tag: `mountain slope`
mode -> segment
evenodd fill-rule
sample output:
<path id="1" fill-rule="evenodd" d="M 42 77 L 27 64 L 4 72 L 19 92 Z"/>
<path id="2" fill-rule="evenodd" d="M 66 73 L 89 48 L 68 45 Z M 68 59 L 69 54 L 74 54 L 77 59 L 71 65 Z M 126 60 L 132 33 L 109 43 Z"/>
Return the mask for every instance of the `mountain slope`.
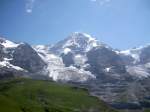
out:
<path id="1" fill-rule="evenodd" d="M 64 84 L 63 85 L 48 81 L 33 80 L 27 79 L 18 79 L 14 80 L 5 81 L 7 80 L 5 80 L 0 82 L 0 111 L 3 112 L 118 112 L 112 109 L 103 102 L 94 97 L 89 96 L 87 92 L 87 91 L 72 86 L 68 86 Z"/>

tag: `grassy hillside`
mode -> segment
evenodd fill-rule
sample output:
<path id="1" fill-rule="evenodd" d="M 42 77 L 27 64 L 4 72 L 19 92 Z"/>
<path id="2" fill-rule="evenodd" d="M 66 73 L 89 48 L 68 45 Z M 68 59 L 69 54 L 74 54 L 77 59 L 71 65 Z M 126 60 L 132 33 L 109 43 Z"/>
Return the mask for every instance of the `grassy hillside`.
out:
<path id="1" fill-rule="evenodd" d="M 150 109 L 145 109 L 145 111 L 143 112 L 150 112 Z"/>
<path id="2" fill-rule="evenodd" d="M 106 105 L 101 101 L 94 97 L 89 96 L 87 92 L 87 91 L 66 85 L 60 84 L 55 83 L 55 82 L 26 79 L 16 79 L 14 80 L 0 81 L 0 112 L 117 112 Z"/>

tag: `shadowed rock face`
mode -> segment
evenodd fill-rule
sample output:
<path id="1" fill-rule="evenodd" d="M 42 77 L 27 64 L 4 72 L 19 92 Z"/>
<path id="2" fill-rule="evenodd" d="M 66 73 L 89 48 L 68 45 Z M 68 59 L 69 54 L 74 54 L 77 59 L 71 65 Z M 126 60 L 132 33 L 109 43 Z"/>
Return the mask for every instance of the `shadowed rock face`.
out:
<path id="1" fill-rule="evenodd" d="M 4 46 L 0 45 L 0 61 L 2 61 L 4 57 L 4 54 L 3 47 Z"/>
<path id="2" fill-rule="evenodd" d="M 63 62 L 64 63 L 66 67 L 68 67 L 74 64 L 74 58 L 73 60 L 74 57 L 72 53 L 70 52 L 66 54 L 62 53 L 64 54 L 61 55 Z"/>
<path id="3" fill-rule="evenodd" d="M 134 60 L 131 56 L 125 55 L 120 54 L 120 56 L 122 59 L 125 65 L 133 65 Z"/>
<path id="4" fill-rule="evenodd" d="M 18 66 L 24 69 L 29 71 L 30 72 L 35 73 L 43 69 L 43 68 L 46 64 L 44 62 L 40 57 L 35 50 L 33 50 L 31 46 L 27 44 L 21 44 L 14 50 L 13 57 L 13 61 L 12 59 L 11 64 L 14 64 L 12 65 Z"/>
<path id="5" fill-rule="evenodd" d="M 117 73 L 124 73 L 126 72 L 125 65 L 123 61 L 120 57 L 119 55 L 118 55 L 113 51 L 109 49 L 104 47 L 99 47 L 101 48 L 95 48 L 88 52 L 87 55 L 88 59 L 87 64 L 88 62 L 91 66 L 91 69 L 94 74 L 100 74 L 102 73 L 102 69 L 103 70 L 106 68 L 111 68 L 112 70 L 113 71 Z"/>
<path id="6" fill-rule="evenodd" d="M 140 57 L 140 64 L 144 64 L 150 62 L 150 46 L 147 47 L 141 50 Z"/>

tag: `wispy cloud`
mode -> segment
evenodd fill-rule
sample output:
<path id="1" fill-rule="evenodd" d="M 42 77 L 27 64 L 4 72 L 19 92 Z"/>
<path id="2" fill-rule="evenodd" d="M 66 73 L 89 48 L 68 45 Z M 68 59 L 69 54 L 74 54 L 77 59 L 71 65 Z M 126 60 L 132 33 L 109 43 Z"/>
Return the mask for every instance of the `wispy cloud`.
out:
<path id="1" fill-rule="evenodd" d="M 34 5 L 37 0 L 25 0 L 26 2 L 25 8 L 27 13 L 32 13 Z M 113 0 L 89 0 L 92 2 L 98 3 L 99 5 L 104 6 L 110 4 L 110 2 Z"/>
<path id="2" fill-rule="evenodd" d="M 95 2 L 98 0 L 91 0 L 89 1 Z"/>
<path id="3" fill-rule="evenodd" d="M 36 0 L 26 0 L 26 7 L 25 5 L 26 9 L 27 14 L 28 13 L 32 13 L 33 7 Z"/>
<path id="4" fill-rule="evenodd" d="M 90 0 L 91 2 L 95 2 L 101 5 L 101 6 L 109 4 L 112 0 Z"/>

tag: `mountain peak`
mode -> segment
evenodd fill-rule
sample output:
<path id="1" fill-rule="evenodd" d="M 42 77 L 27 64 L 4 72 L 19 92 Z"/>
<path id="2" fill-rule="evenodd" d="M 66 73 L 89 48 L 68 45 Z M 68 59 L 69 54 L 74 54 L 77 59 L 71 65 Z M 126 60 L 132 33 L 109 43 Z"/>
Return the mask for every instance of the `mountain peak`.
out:
<path id="1" fill-rule="evenodd" d="M 63 48 L 70 47 L 68 48 L 72 47 L 70 48 L 74 47 L 84 49 L 86 51 L 90 50 L 91 48 L 99 46 L 101 44 L 97 41 L 99 40 L 97 40 L 90 35 L 85 33 L 77 32 L 72 33 L 66 40 L 66 42 L 63 47 Z"/>
<path id="2" fill-rule="evenodd" d="M 73 32 L 72 35 L 77 36 L 82 36 L 92 38 L 92 36 L 86 33 L 78 32 Z"/>
<path id="3" fill-rule="evenodd" d="M 81 54 L 89 51 L 93 48 L 97 47 L 106 46 L 106 45 L 100 42 L 99 41 L 88 34 L 79 32 L 75 32 L 71 34 L 68 37 L 61 41 L 60 41 L 51 48 L 51 51 L 53 51 L 57 54 L 59 54 L 63 53 L 63 52 L 66 48 L 69 49 L 70 49 L 70 51 Z"/>
<path id="4" fill-rule="evenodd" d="M 4 46 L 6 48 L 14 48 L 18 46 L 19 44 L 13 42 L 6 39 L 2 37 L 0 37 L 0 44 Z"/>
<path id="5" fill-rule="evenodd" d="M 69 37 L 71 38 L 78 39 L 83 39 L 91 41 L 97 41 L 95 38 L 90 35 L 86 33 L 76 32 L 72 33 Z"/>

